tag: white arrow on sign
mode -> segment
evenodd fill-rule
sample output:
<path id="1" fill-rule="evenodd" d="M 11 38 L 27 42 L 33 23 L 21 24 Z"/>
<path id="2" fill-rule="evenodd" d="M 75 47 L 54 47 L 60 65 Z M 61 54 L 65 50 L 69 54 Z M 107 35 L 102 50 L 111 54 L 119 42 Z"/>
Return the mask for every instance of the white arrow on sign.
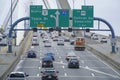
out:
<path id="1" fill-rule="evenodd" d="M 54 13 L 56 14 L 56 25 L 58 28 L 59 24 L 59 16 L 60 14 L 58 10 Z"/>

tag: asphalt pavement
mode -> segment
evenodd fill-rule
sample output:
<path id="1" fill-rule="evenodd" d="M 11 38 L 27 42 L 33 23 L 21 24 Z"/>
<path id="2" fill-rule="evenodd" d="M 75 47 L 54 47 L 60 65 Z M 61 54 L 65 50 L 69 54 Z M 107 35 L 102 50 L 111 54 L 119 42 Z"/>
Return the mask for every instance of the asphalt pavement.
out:
<path id="1" fill-rule="evenodd" d="M 52 41 L 52 47 L 44 47 L 43 39 L 41 37 L 37 37 L 39 38 L 39 46 L 33 46 L 29 47 L 31 48 L 36 51 L 37 51 L 37 58 L 28 58 L 27 59 L 26 54 L 22 55 L 20 62 L 18 64 L 14 70 L 22 71 L 26 72 L 29 76 L 28 79 L 31 80 L 41 80 L 41 72 L 43 68 L 41 66 L 41 59 L 43 58 L 44 54 L 48 52 L 52 52 L 56 54 L 55 55 L 54 68 L 59 71 L 59 76 L 58 74 L 59 80 L 120 80 L 120 74 L 116 71 L 104 61 L 99 58 L 96 56 L 91 52 L 86 49 L 85 51 L 76 51 L 74 50 L 74 46 L 69 43 L 70 42 L 65 42 L 65 45 L 63 46 L 58 46 L 57 43 L 58 42 Z M 67 67 L 68 64 L 66 60 L 65 59 L 68 52 L 69 52 L 72 51 L 78 56 L 79 56 L 80 64 L 80 68 L 78 69 L 71 69 Z"/>

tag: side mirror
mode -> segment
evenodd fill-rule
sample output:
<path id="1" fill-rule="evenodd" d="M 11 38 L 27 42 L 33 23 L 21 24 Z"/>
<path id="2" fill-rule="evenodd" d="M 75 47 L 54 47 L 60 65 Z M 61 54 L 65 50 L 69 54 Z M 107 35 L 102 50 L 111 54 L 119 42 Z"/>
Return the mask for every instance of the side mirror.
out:
<path id="1" fill-rule="evenodd" d="M 30 75 L 25 75 L 28 77 Z"/>
<path id="2" fill-rule="evenodd" d="M 43 71 L 40 72 L 43 73 Z"/>

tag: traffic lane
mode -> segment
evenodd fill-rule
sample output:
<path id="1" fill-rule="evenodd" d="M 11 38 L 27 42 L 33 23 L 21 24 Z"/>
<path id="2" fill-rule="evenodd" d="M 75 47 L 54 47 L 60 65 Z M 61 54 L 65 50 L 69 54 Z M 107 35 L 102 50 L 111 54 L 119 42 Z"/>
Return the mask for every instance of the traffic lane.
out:
<path id="1" fill-rule="evenodd" d="M 91 67 L 98 67 L 96 68 L 98 71 L 99 72 L 99 67 L 100 69 L 104 70 L 103 66 L 104 67 L 107 68 L 108 66 L 105 65 L 106 65 L 99 61 L 98 59 L 92 55 L 86 52 L 84 52 L 83 53 L 81 52 L 81 54 L 84 54 L 85 60 L 89 61 L 87 64 L 88 66 L 85 66 L 89 68 L 88 66 L 90 65 Z M 118 75 L 116 74 L 117 73 L 112 70 L 109 68 L 106 74 L 104 71 L 100 73 L 104 73 L 104 75 L 107 74 L 107 75 L 112 75 L 112 76 L 108 76 L 113 78 L 114 75 Z M 80 55 L 80 53 L 78 53 Z M 89 57 L 88 54 L 89 54 Z M 93 73 L 92 73 L 93 76 Z M 90 62 L 90 61 L 92 61 Z M 108 73 L 110 73 L 108 74 Z M 78 52 L 78 51 L 77 51 Z M 85 54 L 84 53 L 85 53 Z M 85 56 L 86 55 L 86 56 Z M 87 59 L 88 59 L 88 60 Z M 102 68 L 101 68 L 102 67 Z M 106 69 L 105 69 L 106 70 Z M 94 70 L 95 71 L 95 70 Z M 101 74 L 102 75 L 102 74 Z M 118 76 L 117 77 L 118 77 Z"/>
<path id="2" fill-rule="evenodd" d="M 58 55 L 57 53 L 58 57 L 62 57 L 60 58 L 59 59 L 60 62 L 57 62 L 60 64 L 56 64 L 55 68 L 56 66 L 57 68 L 60 67 L 60 66 L 63 68 L 64 72 L 64 76 L 60 76 L 62 75 L 58 76 L 60 77 L 60 80 L 67 80 L 65 79 L 71 80 L 72 77 L 72 80 L 76 80 L 85 79 L 87 80 L 91 78 L 91 80 L 93 80 L 92 75 L 91 77 L 91 72 L 87 71 L 84 69 L 69 69 L 67 66 L 68 63 L 67 62 L 65 59 L 66 58 L 66 54 L 71 50 L 69 50 L 65 48 L 67 46 L 60 46 L 56 47 L 56 48 L 59 54 Z M 81 75 L 81 79 L 80 77 Z M 60 55 L 60 53 L 61 53 L 61 54 Z M 63 66 L 61 66 L 61 65 L 62 65 Z M 84 77 L 83 78 L 83 76 L 84 76 Z M 88 76 L 89 76 L 89 77 L 88 78 Z"/>

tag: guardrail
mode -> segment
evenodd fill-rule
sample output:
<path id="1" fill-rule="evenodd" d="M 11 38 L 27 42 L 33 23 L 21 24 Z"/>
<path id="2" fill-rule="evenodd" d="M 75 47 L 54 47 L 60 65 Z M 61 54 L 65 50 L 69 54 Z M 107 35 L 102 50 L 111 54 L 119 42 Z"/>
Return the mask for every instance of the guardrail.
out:
<path id="1" fill-rule="evenodd" d="M 113 67 L 118 70 L 120 70 L 120 63 L 116 62 L 116 61 L 105 55 L 99 51 L 93 48 L 88 45 L 86 45 L 87 49 L 89 50 L 100 58 L 108 63 Z"/>
<path id="2" fill-rule="evenodd" d="M 6 80 L 7 79 L 7 75 L 12 71 L 13 71 L 14 67 L 15 68 L 21 57 L 21 56 L 25 51 L 26 53 L 25 49 L 26 51 L 29 47 L 31 42 L 32 37 L 32 33 L 30 32 L 29 32 L 27 37 L 26 35 L 26 37 L 21 44 L 20 46 L 21 47 L 15 48 L 20 50 L 16 51 L 13 51 L 13 53 L 8 53 L 11 54 L 16 55 L 16 56 L 15 60 L 10 64 L 12 65 L 9 65 L 9 67 L 0 78 L 0 80 Z M 28 44 L 28 42 L 29 42 L 29 43 Z M 27 46 L 26 47 L 26 45 L 27 45 Z M 19 54 L 16 54 L 17 53 Z M 21 53 L 22 53 L 22 54 L 21 54 Z"/>

